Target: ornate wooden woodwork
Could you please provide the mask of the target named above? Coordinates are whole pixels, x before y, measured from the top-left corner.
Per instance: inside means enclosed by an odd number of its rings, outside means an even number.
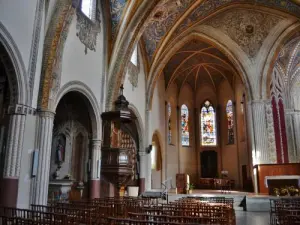
[[[101,115],[103,123],[103,144],[102,149],[101,172],[107,180],[115,185],[119,190],[122,186],[126,186],[127,183],[134,179],[136,171],[136,147],[135,140],[126,128],[129,124],[133,122],[135,118],[130,112],[128,108],[128,102],[123,94],[123,88],[121,87],[120,95],[115,103],[116,111],[105,112]]]

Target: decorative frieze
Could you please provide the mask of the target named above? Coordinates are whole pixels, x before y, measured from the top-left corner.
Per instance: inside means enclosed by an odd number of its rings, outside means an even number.
[[[8,112],[6,113],[10,114],[27,115],[27,114],[30,115],[36,115],[36,109],[32,108],[28,106],[19,104],[14,104],[16,105],[12,105],[8,107]]]
[[[269,153],[268,159],[269,163],[277,163],[276,150],[275,137],[274,124],[273,120],[272,105],[270,100],[269,102],[267,102],[265,106],[266,108],[266,119],[267,125],[268,143],[268,155]]]
[[[85,54],[87,54],[87,49],[89,49],[92,51],[96,51],[97,40],[98,34],[99,34],[101,30],[101,26],[100,13],[101,13],[100,8],[100,3],[101,2],[97,1],[96,8],[96,13],[95,20],[92,20],[85,16],[81,10],[79,6],[77,9],[77,24],[76,26],[77,32],[76,34],[81,42],[84,44],[85,48]]]

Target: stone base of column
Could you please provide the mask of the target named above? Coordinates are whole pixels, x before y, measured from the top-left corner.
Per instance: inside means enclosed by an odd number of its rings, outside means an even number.
[[[139,194],[142,194],[145,190],[145,178],[140,178],[139,181]]]
[[[1,180],[0,201],[0,205],[7,207],[16,207],[17,203],[18,191],[18,182],[19,180],[15,178],[4,178]]]
[[[90,199],[99,198],[100,198],[100,180],[90,180]]]

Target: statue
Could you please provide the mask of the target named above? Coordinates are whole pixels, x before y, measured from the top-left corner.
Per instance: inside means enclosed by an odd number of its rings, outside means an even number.
[[[58,143],[56,149],[56,160],[58,164],[62,164],[60,163],[64,162],[65,158],[65,147],[63,143],[62,142],[62,138],[61,136],[58,140]]]

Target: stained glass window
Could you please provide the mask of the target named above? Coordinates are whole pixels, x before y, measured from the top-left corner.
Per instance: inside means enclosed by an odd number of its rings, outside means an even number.
[[[131,61],[136,67],[138,64],[138,52],[137,45],[134,49],[134,50],[131,57]]]
[[[188,123],[189,119],[188,108],[186,105],[182,105],[181,110],[181,128],[182,146],[188,146],[189,144],[189,130]]]
[[[168,143],[170,144],[172,143],[172,139],[171,124],[171,105],[169,102],[167,106],[168,114]]]
[[[217,144],[216,129],[216,124],[215,111],[212,105],[209,101],[206,101],[203,105],[201,111],[201,144],[204,146],[213,146]]]
[[[227,103],[226,108],[227,121],[228,137],[228,144],[234,144],[234,129],[233,112],[233,105],[231,100],[230,99]]]
[[[94,14],[95,0],[81,0],[81,10],[90,20],[94,20]]]

